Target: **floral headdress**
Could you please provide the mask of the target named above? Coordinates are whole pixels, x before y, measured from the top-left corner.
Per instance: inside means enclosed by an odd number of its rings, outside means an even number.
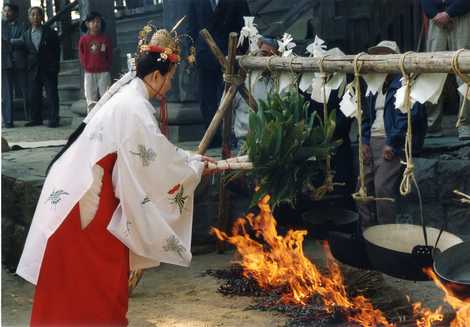
[[[186,59],[192,65],[195,61],[195,51],[193,39],[187,34],[178,35],[176,30],[186,17],[181,18],[175,26],[169,31],[165,29],[158,29],[155,25],[148,23],[139,33],[139,39],[137,53],[140,54],[147,52],[160,53],[159,61],[168,61],[172,63],[179,63],[181,60],[180,54],[181,50],[181,41],[183,37],[188,37],[191,41],[190,53]]]

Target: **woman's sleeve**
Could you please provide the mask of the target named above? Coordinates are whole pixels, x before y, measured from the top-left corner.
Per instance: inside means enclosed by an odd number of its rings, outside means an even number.
[[[162,262],[186,266],[190,264],[191,256],[190,248],[191,242],[194,192],[200,180],[203,169],[203,164],[198,156],[193,156],[170,143],[154,124],[144,122],[137,118],[126,121],[122,141],[118,146],[117,170],[114,178],[116,196],[121,200],[108,229],[128,246],[133,254],[156,263]]]

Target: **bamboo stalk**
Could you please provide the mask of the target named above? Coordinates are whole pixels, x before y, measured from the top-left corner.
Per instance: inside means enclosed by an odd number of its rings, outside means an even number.
[[[253,163],[251,162],[232,162],[225,160],[221,160],[214,163],[208,163],[208,165],[207,169],[210,170],[224,171],[231,170],[252,170],[253,168]]]
[[[321,58],[305,57],[295,57],[291,58],[275,57],[271,58],[267,57],[239,56],[237,59],[240,65],[249,70],[261,70],[284,71],[305,72],[320,72],[320,64]],[[407,55],[404,63],[406,72],[411,73],[453,73],[452,66],[452,59],[456,52],[451,51],[441,52],[413,53]],[[398,54],[380,55],[369,55],[365,54],[360,57],[359,61],[361,65],[361,73],[401,73],[400,66],[400,60],[403,55]],[[325,72],[331,72],[354,73],[354,55],[346,55],[344,56],[329,56],[323,59],[323,67]],[[470,50],[460,54],[459,59],[459,66],[462,73],[470,73]]]
[[[197,154],[203,154],[206,152],[209,145],[212,139],[221,123],[225,113],[227,109],[231,107],[232,102],[235,96],[237,90],[236,86],[232,85],[229,89],[222,101],[209,126],[205,133],[203,138],[198,147]]]
[[[222,181],[225,179],[224,172],[220,178],[219,189],[219,195],[218,212],[217,225],[222,231],[226,232],[229,228],[230,204],[231,206],[230,196],[225,187],[225,183]],[[229,106],[224,115],[223,121],[222,144],[222,159],[226,159],[231,157],[231,152],[230,141],[232,126],[232,102],[231,100]],[[228,57],[225,66],[225,73],[230,76],[236,72],[235,66],[236,62],[237,36],[237,33],[230,33],[228,43]],[[225,250],[225,242],[217,239],[216,247],[217,253],[223,253]],[[238,87],[238,85],[234,85],[230,83],[230,79],[226,79],[225,86],[225,92],[228,92],[230,87]]]
[[[200,30],[201,37],[205,40],[209,47],[209,48],[216,58],[219,63],[224,70],[227,65],[227,60],[224,55],[207,29]],[[240,94],[253,111],[257,111],[257,107],[256,102],[245,85],[244,84],[239,86],[239,90]]]

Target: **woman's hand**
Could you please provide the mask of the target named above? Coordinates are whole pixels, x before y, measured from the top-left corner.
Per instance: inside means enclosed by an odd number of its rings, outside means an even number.
[[[201,158],[201,162],[205,163],[204,164],[204,169],[203,174],[204,176],[213,174],[217,173],[217,169],[209,169],[209,163],[216,163],[216,160],[210,157],[202,155]]]

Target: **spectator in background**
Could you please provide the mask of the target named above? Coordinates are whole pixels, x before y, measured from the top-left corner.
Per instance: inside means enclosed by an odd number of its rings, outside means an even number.
[[[20,88],[23,98],[23,103],[25,115],[25,119],[29,119],[28,90],[27,86],[26,63],[26,53],[21,46],[21,39],[22,35],[26,29],[26,26],[18,21],[18,15],[19,9],[17,5],[6,3],[3,7],[2,34],[2,112],[4,125],[5,129],[14,127],[14,116],[13,93],[15,89]]]
[[[402,171],[401,159],[407,130],[407,116],[395,107],[395,94],[402,85],[400,75],[388,75],[382,90],[373,95],[368,95],[363,103],[362,143],[362,155],[365,167],[365,182],[368,194],[380,198],[397,198],[399,182]],[[376,224],[386,224],[395,222],[395,203],[387,201],[378,201],[369,203],[357,203],[358,209],[363,227],[367,227]],[[413,151],[419,150],[423,145],[427,124],[426,111],[424,105],[417,102],[411,107],[413,130]],[[382,41],[376,46],[369,49],[368,54],[395,54],[401,53],[395,41]]]
[[[249,115],[252,110],[238,92],[233,99],[232,106],[234,115],[233,126],[234,133],[237,143],[237,148],[241,149],[244,142],[249,131]],[[248,86],[249,78],[246,79],[246,85],[249,90],[251,90],[253,98],[257,101],[261,100],[266,101],[268,94],[274,89],[274,82],[269,72],[264,72],[256,81],[252,81],[253,87]],[[259,50],[257,56],[267,57],[280,54],[278,52],[278,44],[276,39],[269,37],[260,37],[258,41]]]
[[[79,43],[79,54],[80,62],[84,70],[84,88],[87,105],[87,111],[89,112],[100,98],[111,85],[112,49],[111,39],[103,33],[105,30],[105,22],[100,13],[91,11],[81,25],[81,29],[85,34],[81,36]]]
[[[470,49],[470,0],[420,0],[425,13],[430,20],[427,45],[427,51],[454,51],[463,48]],[[443,96],[436,105],[427,105],[428,121],[429,131],[435,136],[442,136],[441,125],[443,106]],[[467,102],[463,110],[463,115],[461,125],[458,130],[460,140],[466,140],[470,139],[470,102]],[[463,84],[462,80],[458,79],[458,83]],[[461,94],[460,101],[464,100]]]
[[[228,48],[228,37],[230,32],[239,32],[244,25],[243,16],[250,16],[249,9],[246,0],[191,0],[189,14],[191,34],[196,43],[196,60],[199,78],[200,109],[207,128],[217,110],[219,101],[223,91],[223,80],[220,66],[204,40],[199,34],[200,30],[207,28],[213,37],[216,43],[226,56]],[[210,147],[216,147],[221,145],[222,138],[219,130],[216,134]]]
[[[59,126],[59,103],[57,83],[60,66],[60,45],[57,33],[53,29],[43,25],[44,14],[41,7],[31,7],[29,10],[29,18],[31,26],[23,35],[22,42],[27,52],[27,64],[28,84],[30,89],[31,119],[25,126],[35,126],[43,124],[42,109],[42,94],[43,86],[45,87],[49,114],[48,126],[54,128]]]

